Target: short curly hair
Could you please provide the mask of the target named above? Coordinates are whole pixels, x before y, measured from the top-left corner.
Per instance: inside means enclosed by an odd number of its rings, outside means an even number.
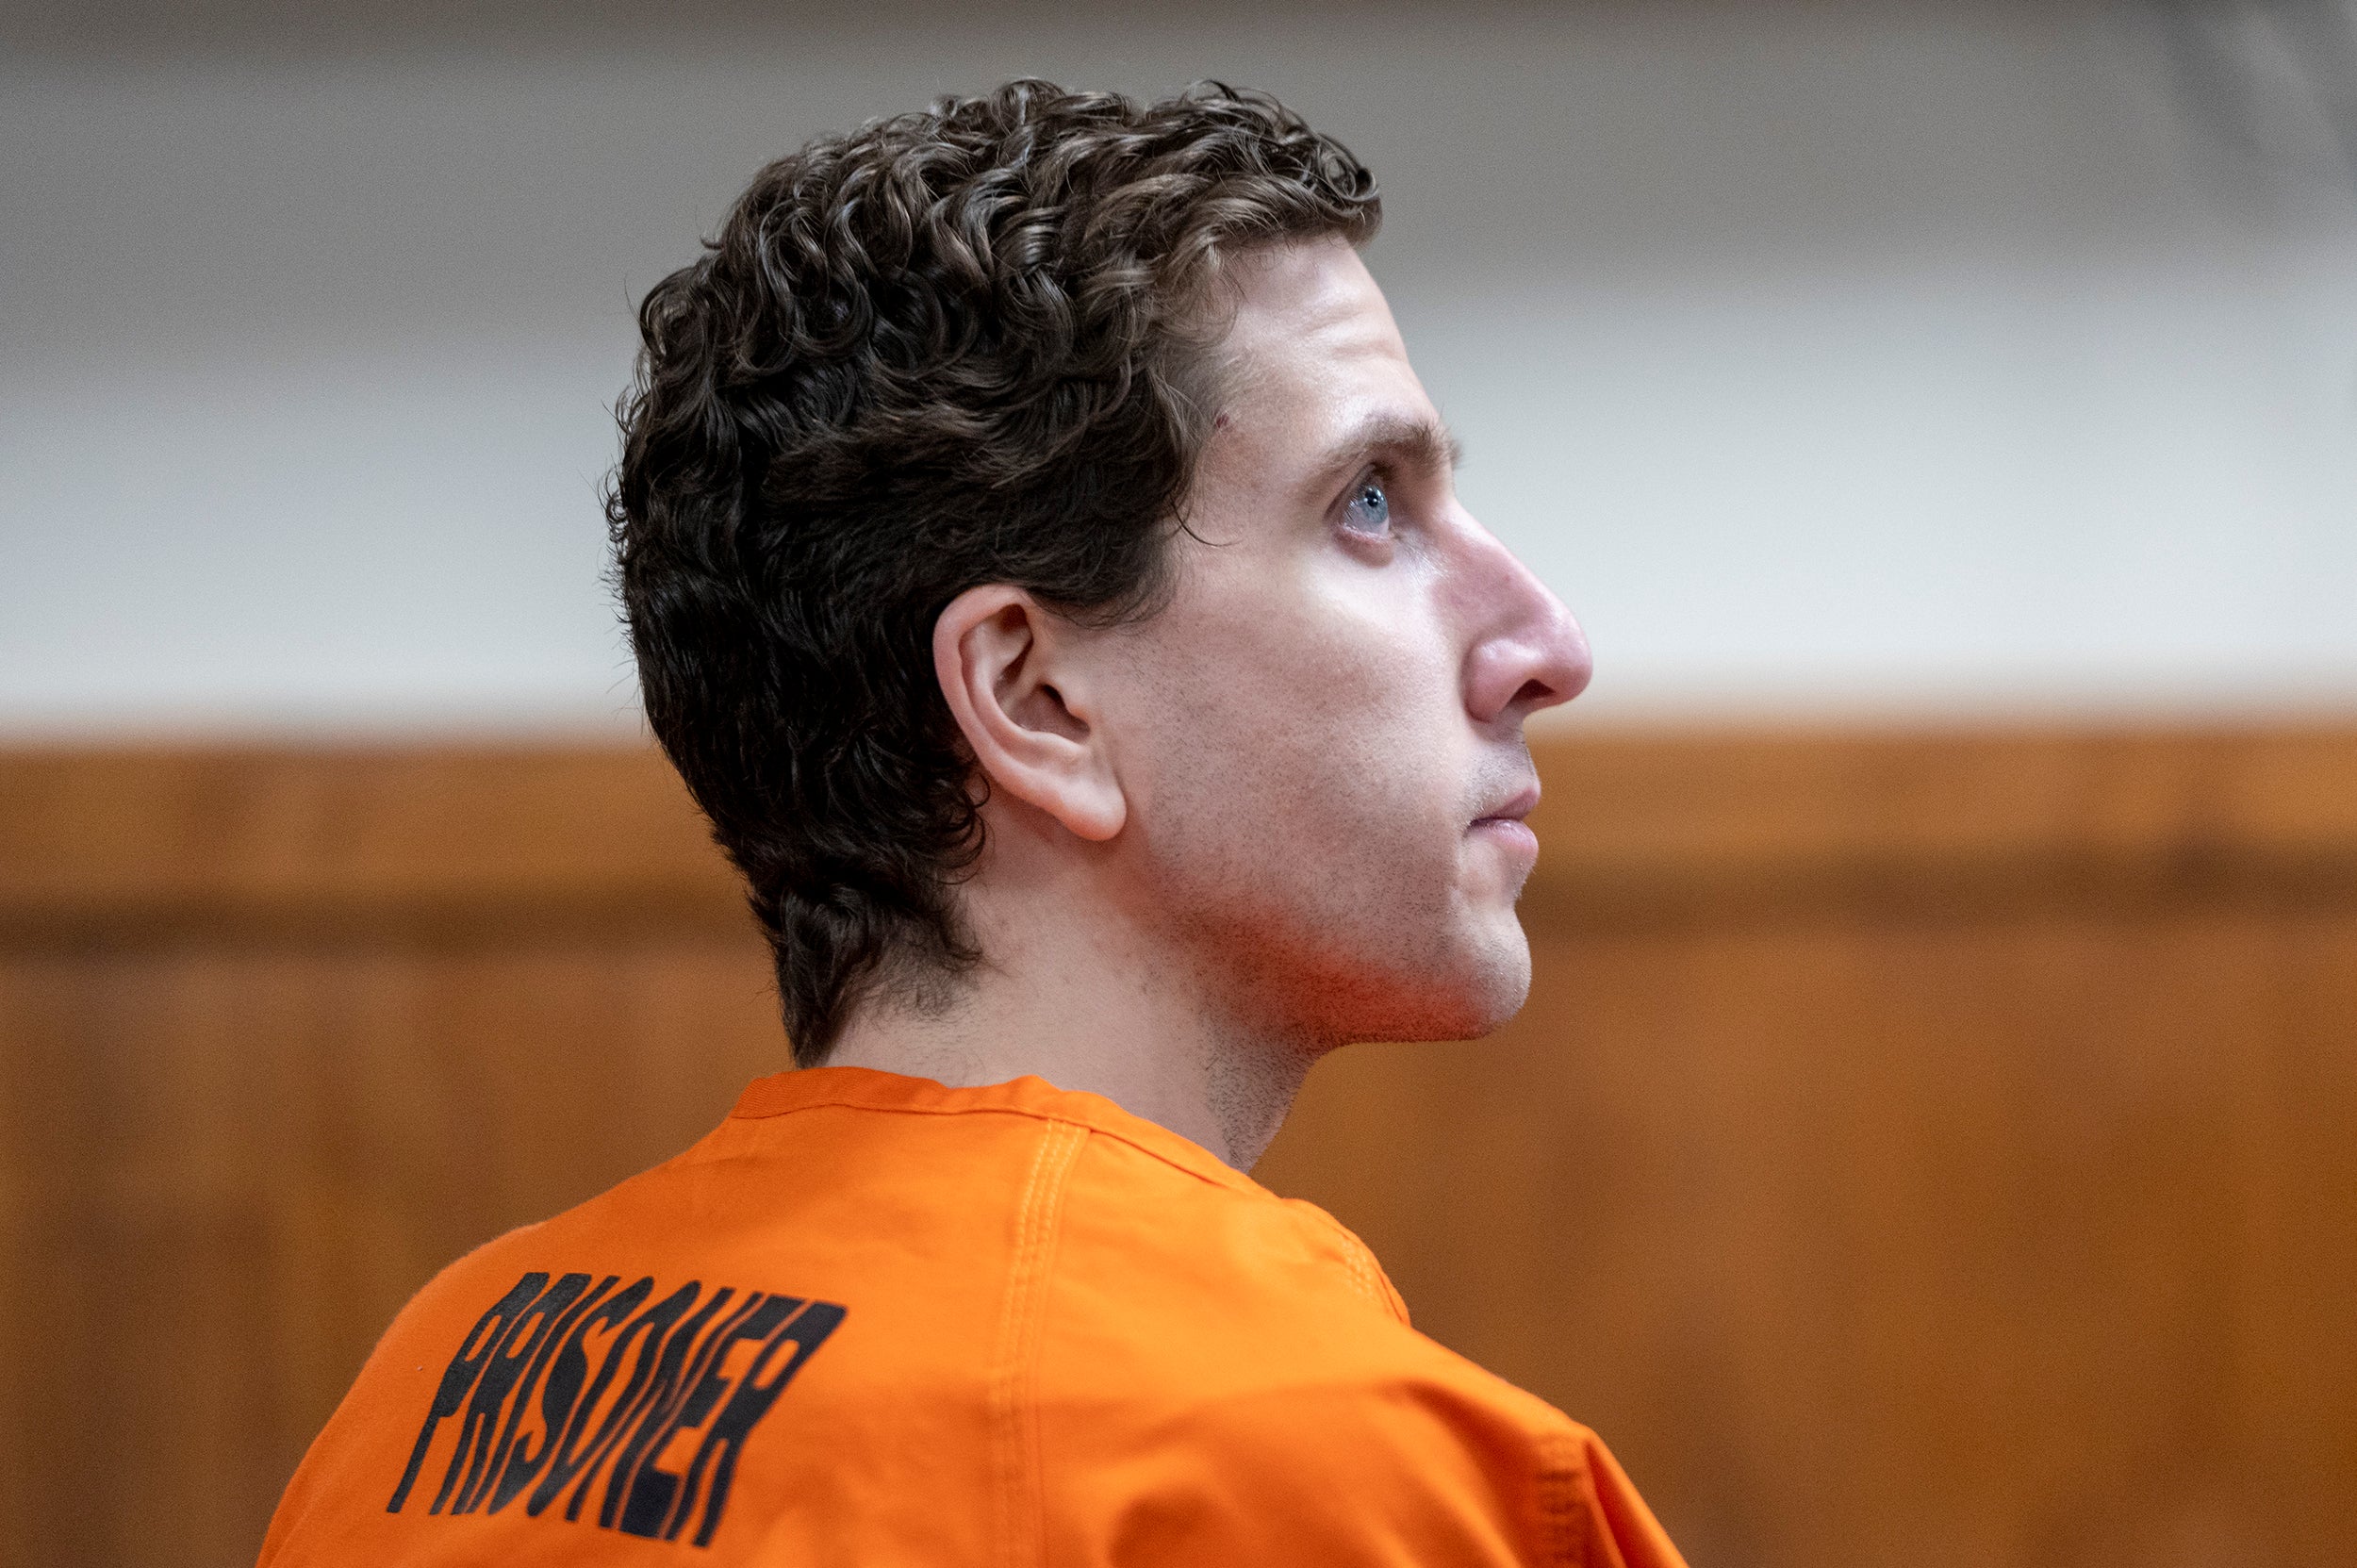
[[[858,1000],[889,976],[922,999],[978,958],[952,891],[981,850],[971,759],[937,684],[931,646],[937,617],[961,591],[988,582],[1017,585],[1061,613],[1105,625],[1151,614],[1169,589],[1171,549],[1216,396],[1214,282],[1234,255],[1276,242],[1336,236],[1362,244],[1381,218],[1372,175],[1346,149],[1266,95],[1208,82],[1152,105],[1027,80],[814,141],[760,172],[699,260],[660,282],[643,302],[637,374],[618,409],[624,451],[606,500],[618,586],[650,723],[740,872],[773,951],[785,1029],[799,1065],[823,1062]]]

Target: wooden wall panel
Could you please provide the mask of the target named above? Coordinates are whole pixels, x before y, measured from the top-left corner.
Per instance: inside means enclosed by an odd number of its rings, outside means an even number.
[[[453,940],[168,937],[126,946],[18,952],[0,959],[0,1147],[6,1147],[0,1325],[13,1352],[0,1367],[0,1560],[26,1565],[250,1563],[277,1491],[396,1307],[445,1262],[512,1225],[553,1213],[679,1149],[718,1119],[746,1080],[784,1065],[762,953],[741,935],[679,937],[658,930],[593,937],[504,933]]]
[[[1539,972],[1529,1011],[1492,1040],[1460,1046],[1358,1048],[1321,1067],[1261,1177],[1333,1208],[1384,1257],[1423,1326],[1603,1429],[1699,1565],[2305,1563],[2336,1560],[2357,1527],[2357,729],[2237,732],[1601,735],[1542,747],[1544,860],[1524,905]],[[293,752],[252,750],[0,754],[0,1564],[248,1562],[285,1476],[400,1300],[467,1246],[587,1196],[698,1136],[748,1077],[783,1065],[761,949],[668,771],[639,751],[516,747]]]

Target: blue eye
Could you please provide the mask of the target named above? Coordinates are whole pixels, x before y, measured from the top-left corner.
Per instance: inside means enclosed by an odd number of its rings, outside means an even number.
[[[1352,531],[1373,535],[1388,533],[1391,514],[1388,496],[1379,482],[1370,479],[1360,483],[1344,509],[1345,523]]]

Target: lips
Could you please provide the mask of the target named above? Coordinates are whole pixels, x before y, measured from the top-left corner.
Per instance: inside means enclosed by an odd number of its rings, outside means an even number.
[[[1509,822],[1521,824],[1539,801],[1541,794],[1540,786],[1534,782],[1525,785],[1492,808],[1475,818],[1471,826],[1479,827],[1490,823]]]

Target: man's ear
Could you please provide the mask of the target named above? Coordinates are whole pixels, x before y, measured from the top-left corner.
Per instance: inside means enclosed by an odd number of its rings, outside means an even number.
[[[939,685],[974,756],[992,786],[1044,812],[1082,839],[1100,842],[1114,837],[1127,820],[1127,800],[1115,778],[1079,653],[1080,630],[1011,585],[990,585],[966,590],[943,611],[934,627],[933,654]]]

